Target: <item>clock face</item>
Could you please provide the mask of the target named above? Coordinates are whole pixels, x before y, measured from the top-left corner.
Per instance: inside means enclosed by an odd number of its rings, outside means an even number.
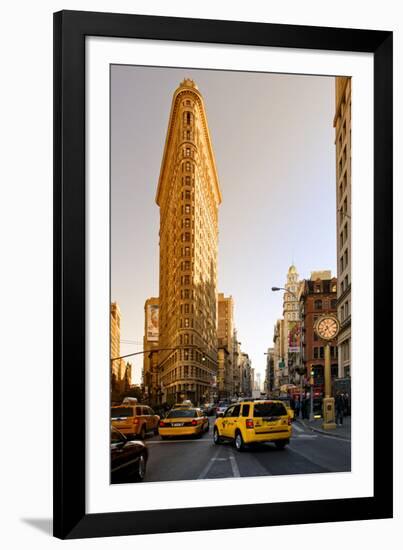
[[[316,331],[320,338],[327,340],[331,340],[335,338],[339,331],[339,324],[337,319],[333,317],[326,317],[319,320],[317,324]]]

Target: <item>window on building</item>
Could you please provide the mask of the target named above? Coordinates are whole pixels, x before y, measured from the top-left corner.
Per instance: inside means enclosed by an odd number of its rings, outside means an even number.
[[[191,166],[190,162],[187,161],[185,164],[185,170],[188,172],[192,171],[191,170]]]
[[[190,157],[191,155],[191,150],[188,146],[185,150],[185,155],[186,157]]]
[[[190,214],[190,205],[185,205],[185,212],[186,214]]]
[[[322,300],[315,300],[314,303],[314,309],[317,310],[322,310]]]
[[[332,299],[331,302],[331,309],[336,309],[337,305],[337,301],[336,299]]]

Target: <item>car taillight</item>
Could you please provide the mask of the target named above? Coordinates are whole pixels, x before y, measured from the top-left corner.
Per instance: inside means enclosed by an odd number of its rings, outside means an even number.
[[[254,427],[254,423],[253,419],[246,419],[246,428],[251,429],[255,428]]]
[[[139,419],[138,418],[134,418],[133,421],[134,424],[138,424],[139,423]]]
[[[191,422],[192,426],[196,426],[197,424],[197,422],[194,418]]]
[[[159,423],[160,428],[161,427],[164,427],[165,426],[165,422],[161,420]]]
[[[288,417],[288,425],[291,425],[291,421],[292,422],[290,417]]]

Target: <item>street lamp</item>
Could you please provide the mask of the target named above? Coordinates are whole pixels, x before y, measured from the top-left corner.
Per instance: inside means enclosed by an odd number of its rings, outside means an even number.
[[[299,340],[300,348],[299,370],[300,378],[300,416],[302,420],[302,403],[303,381],[303,369],[302,350],[303,352],[302,345],[302,327],[303,329],[302,320],[302,310],[299,298],[294,292],[287,289],[283,287],[278,287],[274,286],[270,288],[274,292],[283,290],[285,292],[293,296],[297,302],[299,311],[300,331],[300,336]]]

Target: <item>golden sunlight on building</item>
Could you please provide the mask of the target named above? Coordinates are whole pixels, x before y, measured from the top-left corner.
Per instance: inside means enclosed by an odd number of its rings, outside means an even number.
[[[216,297],[218,230],[218,206],[222,202],[215,162],[202,95],[193,81],[186,78],[174,93],[168,127],[156,198],[156,202],[160,209],[160,270],[159,293],[159,348],[169,350],[160,352],[158,361],[161,381],[167,403],[187,398],[197,403],[212,397],[215,378],[217,374],[217,312]]]
[[[335,128],[336,158],[337,204],[337,241],[338,263],[337,275],[338,285],[338,300],[337,315],[341,323],[341,328],[338,338],[338,361],[339,377],[349,377],[351,373],[350,357],[351,351],[351,77],[336,77],[336,111],[333,124]]]

